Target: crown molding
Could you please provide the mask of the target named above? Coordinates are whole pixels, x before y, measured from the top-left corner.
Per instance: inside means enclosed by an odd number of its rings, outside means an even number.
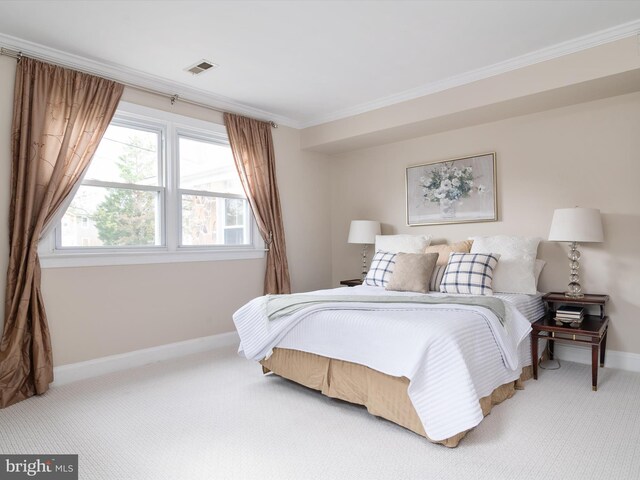
[[[0,45],[46,61],[155,91],[166,96],[178,94],[180,98],[207,105],[213,108],[245,115],[298,129],[311,127],[361,114],[460,86],[518,69],[598,46],[640,33],[640,19],[545,48],[511,59],[434,82],[428,83],[418,87],[323,115],[309,117],[305,120],[297,120],[243,104],[232,99],[178,83],[163,78],[109,62],[100,61],[68,53],[39,44],[0,33]]]
[[[36,43],[0,33],[0,45],[10,50],[18,51],[27,56],[32,57],[51,63],[107,78],[112,80],[155,91],[169,97],[176,94],[183,99],[203,104],[222,111],[226,111],[249,116],[267,121],[273,121],[280,125],[296,128],[300,128],[299,122],[293,119],[247,105],[226,97],[188,86],[137,70],[112,63],[93,59],[69,53]]]
[[[517,57],[508,60],[433,82],[395,94],[323,115],[311,117],[300,122],[300,128],[307,128],[361,114],[378,109],[407,101],[502,74],[511,71],[581,51],[628,37],[640,34],[640,19],[567,41]]]

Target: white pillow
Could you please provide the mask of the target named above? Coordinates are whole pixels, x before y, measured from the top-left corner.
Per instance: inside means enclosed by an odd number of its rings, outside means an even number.
[[[535,294],[537,290],[535,267],[538,246],[541,239],[537,237],[526,237],[499,235],[486,237],[471,237],[473,244],[471,248],[471,253],[495,253],[500,254],[500,260],[494,272],[492,287],[494,292]]]
[[[401,234],[397,235],[376,235],[375,244],[375,251],[381,251],[393,253],[424,253],[425,248],[430,245],[431,237],[427,235],[418,235]]]

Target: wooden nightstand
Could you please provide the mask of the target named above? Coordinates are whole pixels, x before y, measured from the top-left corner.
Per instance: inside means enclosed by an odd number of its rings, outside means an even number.
[[[352,279],[348,280],[344,280],[340,281],[340,284],[343,285],[350,287],[352,287],[362,285],[363,281],[362,279]]]
[[[538,358],[538,339],[542,338],[548,341],[550,358],[553,358],[554,343],[558,341],[562,343],[570,343],[591,345],[592,351],[592,390],[597,392],[598,360],[600,366],[604,366],[609,319],[605,314],[604,308],[609,298],[607,295],[591,295],[585,294],[584,298],[576,299],[565,297],[564,293],[552,292],[542,297],[549,309],[547,315],[533,324],[531,336],[532,359]],[[587,315],[579,326],[571,326],[567,324],[558,325],[555,320],[556,304],[589,306],[597,304],[600,308],[600,315]],[[533,361],[533,377],[537,380],[538,368],[537,362]]]

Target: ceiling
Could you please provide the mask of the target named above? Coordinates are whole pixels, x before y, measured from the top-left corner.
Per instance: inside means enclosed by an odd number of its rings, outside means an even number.
[[[596,44],[640,29],[640,1],[235,1],[22,1],[0,1],[0,45],[23,47],[31,42],[89,59],[115,71],[152,78],[174,87],[176,92],[206,95],[214,104],[219,100],[271,114],[291,125],[299,127],[313,125],[398,102]],[[197,77],[183,70],[204,58],[220,66]]]

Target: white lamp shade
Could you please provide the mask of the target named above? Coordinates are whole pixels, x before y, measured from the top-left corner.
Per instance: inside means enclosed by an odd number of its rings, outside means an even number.
[[[376,221],[362,220],[354,220],[351,222],[348,239],[348,243],[363,244],[374,244],[376,235],[381,235],[381,230],[380,223]]]
[[[553,217],[548,241],[573,242],[602,242],[604,238],[600,211],[598,209],[588,208],[577,207],[573,208],[555,209]]]

